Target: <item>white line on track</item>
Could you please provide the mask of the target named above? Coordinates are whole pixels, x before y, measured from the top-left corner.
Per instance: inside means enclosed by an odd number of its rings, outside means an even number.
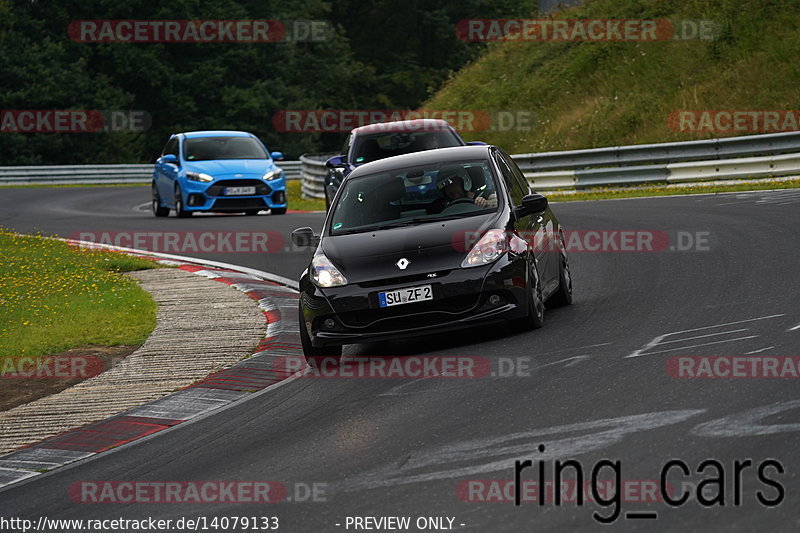
[[[534,369],[537,370],[546,367],[556,365],[562,363],[569,362],[563,366],[566,367],[570,367],[575,365],[581,361],[589,358],[589,355],[580,355],[548,363],[538,366]]]
[[[642,355],[650,355],[668,352],[681,350],[685,350],[691,348],[699,347],[730,342],[755,338],[759,337],[759,335],[754,335],[750,336],[747,336],[730,339],[686,346],[664,350],[655,351],[649,352]]]
[[[760,353],[771,349],[775,347],[776,346],[771,346],[757,350],[751,351],[746,353],[745,355],[750,355]]]
[[[643,347],[625,356],[625,358],[631,358],[675,350],[665,350],[653,352],[647,352],[649,349],[659,345],[687,340],[694,338],[699,338],[703,336],[692,337],[675,341],[670,341],[662,342],[664,338],[675,335],[718,328],[728,326],[770,319],[785,316],[785,314],[777,314],[724,323],[715,325],[689,329],[666,333],[658,336],[654,338]],[[716,342],[683,347],[677,349],[682,349],[726,342],[730,342],[734,340],[741,340],[754,337],[743,337],[739,338]],[[734,330],[725,332],[719,334],[732,333],[743,330]]]
[[[749,330],[747,328],[739,329],[709,334],[683,338],[678,339],[669,341],[663,341],[658,344],[665,344],[681,342],[703,338],[741,332]]]

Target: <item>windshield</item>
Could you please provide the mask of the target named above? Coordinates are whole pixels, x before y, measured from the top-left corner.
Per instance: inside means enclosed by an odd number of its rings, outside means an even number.
[[[270,159],[261,144],[251,137],[204,137],[200,138],[189,138],[184,141],[185,160],[190,161],[213,160],[250,159]]]
[[[354,148],[352,161],[357,165],[393,156],[433,149],[459,146],[464,145],[452,130],[444,129],[445,130],[408,132],[388,131],[357,136]]]
[[[374,174],[348,180],[344,184],[331,218],[330,235],[338,235],[420,224],[436,221],[467,217],[496,211],[498,203],[494,178],[488,160],[471,160],[458,162],[435,163],[427,166],[417,166],[400,169],[387,173]]]

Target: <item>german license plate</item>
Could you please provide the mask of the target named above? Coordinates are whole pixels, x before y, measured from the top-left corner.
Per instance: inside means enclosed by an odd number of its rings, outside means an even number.
[[[242,187],[227,187],[223,189],[223,195],[255,195],[256,190],[255,186],[246,186]]]
[[[409,287],[393,291],[379,292],[378,295],[380,307],[387,307],[423,301],[432,300],[433,296],[431,285]]]

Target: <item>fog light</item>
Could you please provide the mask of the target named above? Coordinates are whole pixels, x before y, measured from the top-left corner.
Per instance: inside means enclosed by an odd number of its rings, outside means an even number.
[[[278,191],[273,194],[273,202],[277,204],[281,204],[285,203],[286,199],[284,191]]]
[[[197,206],[202,205],[206,202],[201,194],[194,193],[189,195],[187,204],[191,206]]]
[[[330,318],[324,320],[324,327],[327,329],[331,329],[335,328],[336,324],[334,320]]]
[[[495,306],[499,304],[500,302],[500,298],[498,295],[494,294],[490,296],[488,300],[490,305]]]

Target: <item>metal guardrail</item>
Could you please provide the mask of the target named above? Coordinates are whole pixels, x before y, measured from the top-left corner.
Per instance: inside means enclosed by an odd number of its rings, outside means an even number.
[[[113,184],[136,183],[146,183],[152,179],[153,165],[147,165],[61,165],[0,167],[0,185],[55,184],[91,184],[106,183]]]
[[[576,188],[604,185],[632,184],[754,177],[781,176],[800,173],[800,131],[695,141],[610,147],[596,149],[520,154],[512,156],[535,189]],[[88,184],[147,183],[151,180],[153,164],[138,165],[68,165],[0,167],[0,185],[31,184]],[[287,179],[301,179],[303,196],[324,199],[323,181],[326,171],[323,163],[330,155],[305,155],[298,161],[281,161],[277,163],[286,173]]]
[[[332,155],[330,154],[304,154],[300,156],[301,168],[301,178],[302,182],[301,186],[302,196],[306,198],[311,198],[324,199],[324,177],[326,176],[327,170],[325,163]]]
[[[153,164],[122,164],[120,165],[57,165],[35,166],[14,166],[0,167],[0,185],[57,184],[106,184],[147,183],[152,180]],[[285,171],[287,179],[301,179],[301,161],[277,161],[278,166]]]
[[[659,182],[675,182],[754,177],[780,176],[800,173],[800,131],[695,141],[610,147],[596,149],[511,155],[536,190]]]
[[[800,152],[800,132],[781,133],[745,136],[691,141],[607,147],[594,149],[518,154],[513,156],[523,172],[538,172],[550,170],[563,170],[607,166],[622,166],[661,163],[665,164],[680,162],[723,159],[794,152]]]

